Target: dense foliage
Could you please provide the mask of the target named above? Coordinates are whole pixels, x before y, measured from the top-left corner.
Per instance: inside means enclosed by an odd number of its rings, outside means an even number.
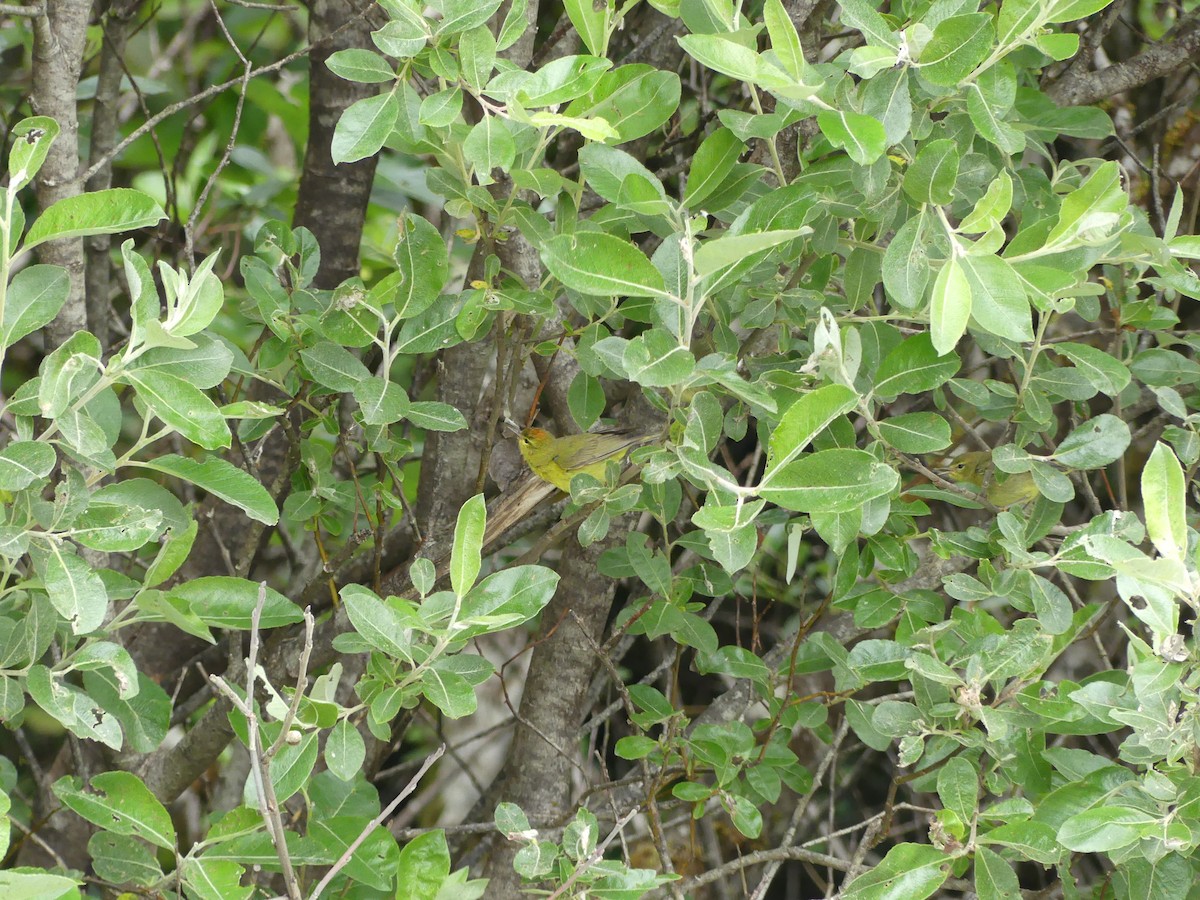
[[[0,559],[2,893],[33,897],[95,896],[505,898],[533,888],[558,896],[923,898],[941,892],[1183,898],[1193,893],[1200,842],[1200,652],[1190,631],[1200,597],[1194,477],[1200,462],[1196,384],[1197,221],[1195,7],[1088,0],[764,0],[562,0],[382,0],[376,5],[314,4],[304,48],[300,10],[255,3],[190,9],[113,2],[88,32],[88,4],[50,2],[4,31],[5,86],[7,183],[0,199]],[[524,469],[511,437],[535,415],[560,435],[618,421],[646,436],[632,466],[576,476],[567,499]],[[948,458],[975,450],[969,478],[946,479]]]

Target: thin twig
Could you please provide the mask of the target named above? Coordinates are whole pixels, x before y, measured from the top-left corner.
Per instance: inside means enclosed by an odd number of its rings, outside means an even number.
[[[604,852],[624,827],[638,812],[639,808],[635,807],[622,816],[604,840],[598,843],[595,849],[576,868],[568,880],[551,895],[547,900],[555,900],[565,894],[584,873],[602,859]]]
[[[780,845],[779,849],[784,850],[791,848],[796,833],[811,800],[820,786],[849,730],[849,717],[844,715],[842,721],[829,749],[814,775],[812,786],[795,809]],[[782,856],[769,862],[750,900],[762,900],[775,876],[783,860]]]
[[[210,175],[193,207],[184,229],[185,250],[184,262],[190,271],[193,267],[194,251],[194,235],[196,223],[218,178],[228,164],[236,144],[249,83],[252,73],[252,65],[240,49],[225,25],[214,0],[209,0],[217,23],[228,44],[244,67],[230,134],[223,155]]]
[[[212,676],[211,681],[216,689],[234,704],[247,719],[252,764],[251,771],[262,817],[281,865],[287,896],[292,900],[302,900],[298,881],[292,866],[286,843],[286,835],[268,768],[267,756],[262,747],[258,718],[254,710],[254,697],[261,637],[260,628],[261,615],[266,599],[266,582],[260,582],[258,600],[252,615],[249,655],[246,661],[246,698],[239,698],[226,681],[219,676]]]
[[[268,753],[268,758],[273,758],[281,748],[286,740],[308,686],[308,668],[313,646],[313,638],[315,627],[315,621],[311,608],[305,608],[304,612],[305,638],[300,657],[297,677],[292,700],[281,724],[280,732]]]
[[[310,895],[308,900],[316,900],[341,869],[348,864],[354,853],[367,837],[388,818],[397,806],[412,793],[431,766],[442,756],[446,749],[444,744],[428,756],[420,769],[401,792],[381,812],[375,819],[371,821],[347,848],[343,854],[316,886]]]
[[[233,86],[243,82],[244,77],[240,76],[212,86],[186,99],[170,105],[151,117],[90,166],[81,176],[83,180],[89,179],[98,171],[113,160],[130,145],[157,126],[161,122],[173,115],[211,97],[215,96]],[[252,70],[249,77],[255,77],[279,70],[310,53],[314,45],[308,45],[277,61]],[[321,40],[328,40],[332,35]]]

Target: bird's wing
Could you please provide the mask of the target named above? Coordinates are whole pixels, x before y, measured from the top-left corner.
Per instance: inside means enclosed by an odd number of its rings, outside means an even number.
[[[555,461],[566,470],[574,470],[598,463],[644,442],[648,438],[641,434],[618,428],[600,430],[590,433],[601,438],[590,445],[585,444],[556,454]]]

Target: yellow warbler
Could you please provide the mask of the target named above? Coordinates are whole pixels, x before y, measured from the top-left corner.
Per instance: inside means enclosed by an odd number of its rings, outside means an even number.
[[[1035,500],[1040,495],[1030,472],[1007,474],[994,469],[990,453],[982,451],[973,451],[962,454],[949,463],[942,472],[958,483],[969,483],[979,487],[983,486],[985,479],[989,479],[986,495],[988,502],[1001,509]]]
[[[608,460],[621,460],[629,450],[649,440],[647,435],[620,428],[608,428],[589,433],[557,437],[540,428],[525,428],[519,433],[518,442],[520,451],[531,470],[544,480],[569,493],[571,479],[575,474],[585,473],[603,481]]]

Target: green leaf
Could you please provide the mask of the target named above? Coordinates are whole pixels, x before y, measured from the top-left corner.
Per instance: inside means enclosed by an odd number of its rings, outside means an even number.
[[[958,176],[960,157],[956,143],[947,139],[930,141],[922,146],[913,162],[904,174],[903,189],[916,203],[925,203],[937,205],[946,205],[952,201],[955,183]]]
[[[1009,155],[1017,155],[1024,150],[1026,143],[1026,135],[1005,120],[1004,110],[992,102],[994,98],[987,93],[979,80],[968,85],[967,92],[967,111],[972,123],[982,137]]]
[[[231,442],[231,434],[224,418],[213,402],[189,380],[174,373],[161,370],[130,369],[123,373],[122,379],[134,387],[150,412],[191,442],[205,449],[229,448]]]
[[[333,163],[355,162],[377,154],[390,135],[400,114],[400,100],[394,92],[390,91],[356,101],[344,111],[335,128],[330,150]]]
[[[0,490],[11,491],[19,491],[50,474],[57,461],[57,455],[52,445],[39,441],[14,441],[0,451]]]
[[[420,557],[414,561],[409,570],[409,577],[420,595],[425,596],[432,590],[436,580],[436,569],[432,561],[424,557]]]
[[[309,780],[318,755],[317,735],[313,732],[304,733],[298,743],[285,742],[279,752],[271,759],[268,769],[269,776],[274,787],[276,798],[281,803],[298,792]],[[247,805],[258,806],[258,799],[254,791],[254,779],[247,779],[243,796]]]
[[[567,400],[573,419],[582,431],[587,431],[597,422],[606,405],[606,401],[601,383],[593,376],[581,371],[576,373],[568,389]]]
[[[589,186],[603,199],[616,203],[622,198],[622,187],[631,176],[638,176],[651,186],[657,196],[665,200],[667,195],[661,184],[653,173],[629,154],[604,144],[592,143],[584,146],[579,153],[580,169]]]
[[[882,278],[890,299],[899,306],[908,309],[916,308],[922,300],[929,279],[930,267],[924,239],[924,215],[919,213],[906,221],[891,239],[884,253],[882,264]]]
[[[56,875],[15,871],[0,871],[0,895],[15,900],[80,900],[81,895],[77,886],[84,882]]]
[[[547,242],[542,252],[542,257],[551,274],[569,288],[584,294],[600,296],[666,296],[662,276],[640,250],[627,241],[604,232],[582,231],[567,235],[558,235]]]
[[[620,135],[607,122],[601,119],[587,119],[572,117],[543,110],[535,112],[529,115],[529,122],[537,128],[546,129],[574,129],[589,141],[615,141]]]
[[[423,312],[405,321],[395,339],[392,349],[395,354],[418,354],[438,351],[462,342],[456,326],[457,312],[456,305],[446,298],[440,302],[436,302]]]
[[[198,460],[173,454],[169,454],[144,461],[130,461],[129,465],[134,465],[183,479],[241,509],[251,518],[267,525],[275,525],[278,521],[278,511],[268,491],[257,479],[223,459],[216,457],[208,457]]]
[[[980,900],[1018,900],[1022,897],[1019,880],[1011,864],[994,851],[987,847],[978,847],[974,856],[975,870],[975,886]]]
[[[880,158],[886,150],[886,135],[883,125],[874,118],[855,112],[837,110],[818,112],[817,121],[821,131],[833,146],[845,149],[852,160],[860,165],[870,165]]]
[[[465,502],[459,512],[455,529],[450,564],[450,575],[452,588],[460,598],[474,585],[481,566],[482,541],[486,525],[487,513],[483,494],[478,494]]]
[[[167,622],[185,633],[199,638],[215,645],[217,642],[210,629],[191,611],[188,603],[183,600],[174,600],[159,590],[145,590],[137,595],[134,602],[139,610],[148,620]]]
[[[1022,286],[1022,281],[1007,261],[992,255],[976,256],[968,255],[961,258],[964,272],[971,285],[971,317],[974,323],[993,335],[1019,342],[1033,341],[1032,320],[1029,303]]]
[[[170,600],[179,602],[208,626],[248,631],[252,626],[252,616],[258,604],[260,585],[246,579],[229,576],[211,576],[198,578],[175,586],[167,593]],[[304,619],[300,609],[283,595],[270,588],[265,588],[265,599],[260,617],[260,628],[267,629],[296,623]]]
[[[123,741],[120,726],[115,717],[97,705],[94,699],[75,685],[55,678],[45,666],[36,663],[28,671],[26,686],[30,696],[39,707],[78,737],[96,741],[115,750],[121,750]]]
[[[609,7],[607,3],[597,4],[592,0],[564,0],[564,9],[570,21],[589,52],[598,57],[605,56],[608,40],[607,30],[608,26]]]
[[[695,360],[689,349],[681,346],[676,339],[662,329],[652,329],[638,336],[626,344],[623,355],[624,372],[630,380],[648,387],[664,387],[680,384],[687,380],[695,368]]]
[[[999,174],[993,179],[984,195],[962,221],[958,229],[961,234],[973,234],[987,231],[1002,221],[1011,209],[1013,197],[1013,181],[1007,170],[1001,170]]]
[[[677,38],[680,45],[689,55],[710,69],[743,82],[753,83],[757,80],[759,69],[759,56],[757,52],[746,45],[717,34],[688,34]]]
[[[449,126],[460,119],[463,100],[463,94],[460,88],[455,87],[439,91],[424,98],[421,104],[419,118],[421,124],[431,127],[442,128]]]
[[[400,421],[406,414],[410,406],[409,398],[401,385],[377,376],[371,376],[358,383],[354,390],[354,396],[360,407],[365,424],[374,426],[387,425]]]
[[[852,74],[865,79],[871,79],[898,64],[898,54],[891,49],[867,45],[856,48],[851,52],[849,70]]]
[[[755,803],[743,796],[733,796],[734,808],[731,813],[731,820],[740,833],[745,837],[754,840],[760,837],[763,823],[762,814]]]
[[[128,887],[142,887],[146,888],[159,882],[163,877],[163,871],[156,857],[157,851],[136,837],[98,830],[88,841],[88,855],[97,876],[104,881]]]
[[[437,431],[452,432],[467,428],[466,419],[460,411],[449,404],[433,401],[419,401],[410,403],[404,411],[403,418],[420,428]]]
[[[320,341],[315,346],[300,350],[300,357],[309,373],[318,384],[340,392],[352,391],[359,382],[370,377],[370,372],[362,362],[344,347],[329,341]]]
[[[464,639],[493,630],[487,619],[497,617],[510,620],[502,627],[511,627],[529,620],[540,612],[553,596],[559,580],[558,574],[542,566],[524,565],[507,568],[489,575],[471,589],[464,598],[460,621],[466,627],[457,636]]]
[[[391,18],[383,27],[372,32],[371,37],[374,44],[385,54],[401,59],[411,58],[422,51],[431,35],[429,23],[421,14],[406,3],[389,4],[388,12]]]
[[[10,347],[18,340],[50,323],[57,315],[68,296],[70,283],[66,269],[60,266],[44,265],[32,265],[17,272],[8,285],[2,323],[0,327],[0,349]]]
[[[935,27],[932,37],[920,53],[919,70],[922,76],[935,84],[953,87],[969,75],[994,46],[995,38],[991,16],[983,13],[970,13],[944,19]]]
[[[35,116],[22,119],[12,127],[8,163],[8,171],[10,175],[8,189],[14,194],[26,185],[30,183],[43,164],[50,147],[60,132],[60,127],[53,118],[46,116]],[[15,230],[19,238],[20,228]]]
[[[409,609],[405,601],[398,601],[394,604],[384,601],[368,589],[359,585],[346,585],[339,591],[351,623],[357,633],[373,647],[389,656],[409,663],[413,662],[411,641],[408,636],[416,618],[415,613],[405,614],[401,611]]]
[[[324,756],[328,769],[344,782],[352,781],[359,772],[365,758],[365,742],[355,726],[346,718],[340,718],[331,730],[325,744]]]
[[[1054,351],[1066,357],[1083,373],[1089,382],[1101,392],[1114,397],[1126,388],[1131,379],[1129,368],[1106,351],[1083,344],[1067,342],[1053,345]]]
[[[1194,885],[1193,869],[1188,856],[1175,851],[1152,861],[1136,856],[1123,862],[1113,873],[1113,882],[1117,896],[1131,900],[1185,900]]]
[[[726,572],[732,575],[744,568],[751,562],[758,548],[759,534],[755,526],[751,524],[733,530],[705,532],[711,552],[716,560]]]
[[[610,60],[583,55],[560,57],[551,61],[525,79],[516,93],[516,100],[526,108],[555,106],[573,101],[592,90],[612,64]]]
[[[438,35],[456,34],[486,23],[499,8],[503,0],[443,0],[442,5],[443,17],[437,28]]]
[[[862,112],[880,121],[884,128],[886,144],[891,147],[901,142],[910,133],[913,120],[913,107],[908,67],[898,67],[881,73],[870,79],[863,91]]]
[[[471,715],[476,711],[478,702],[474,689],[466,679],[452,671],[441,671],[436,663],[433,667],[426,669],[422,674],[421,681],[423,694],[448,718],[455,719]]]
[[[656,637],[662,634],[669,634],[679,643],[696,649],[702,653],[711,655],[717,652],[719,645],[719,639],[715,630],[711,624],[696,614],[683,611],[667,603],[661,603],[652,608],[659,613],[659,620],[654,623],[651,613],[647,615],[647,625],[656,625],[652,633]]]
[[[965,332],[972,313],[973,299],[971,284],[957,256],[953,256],[942,265],[935,280],[931,298],[930,319],[930,335],[933,347],[939,354],[951,354],[959,340]]]
[[[859,876],[843,889],[840,896],[843,900],[921,900],[933,894],[944,882],[950,873],[951,858],[933,846],[902,843],[891,848],[883,860],[871,870]]]
[[[706,241],[699,246],[694,255],[695,272],[702,277],[706,277],[744,261],[749,255],[764,251],[812,233],[813,229],[808,226],[796,229],[778,230],[732,235],[727,235]]]
[[[497,41],[488,25],[481,25],[462,34],[459,39],[459,58],[462,71],[462,77],[468,86],[476,91],[482,91],[490,79],[495,68],[497,53]],[[457,86],[451,86],[439,94],[456,94],[457,98],[449,102],[454,111],[454,116],[448,122],[445,111],[439,118],[447,125],[456,120],[462,105],[462,92]],[[509,6],[509,17],[511,17],[518,4],[514,3]],[[425,103],[422,102],[422,117],[425,113]],[[525,23],[521,21],[519,26],[524,27]]]
[[[395,80],[396,73],[388,62],[378,54],[367,49],[351,48],[336,51],[327,58],[326,63],[330,70],[341,77],[359,83],[381,83]]]
[[[958,370],[962,361],[953,353],[940,354],[934,349],[930,335],[923,333],[908,338],[888,353],[880,364],[877,372],[874,394],[883,399],[891,399],[903,393],[915,394],[930,391],[952,378]]]
[[[91,777],[91,790],[84,790],[81,779],[73,777],[60,778],[52,787],[54,794],[69,808],[86,820],[114,833],[139,837],[158,847],[171,851],[176,850],[176,834],[168,812],[138,777],[124,771],[109,771]]]
[[[716,190],[732,170],[740,155],[745,149],[745,145],[727,128],[722,127],[717,129],[705,138],[693,156],[687,179],[687,184],[683,201],[685,206],[695,207]]]
[[[864,451],[848,449],[831,449],[809,455],[772,470],[768,485],[759,489],[760,496],[784,508],[799,511],[846,512],[861,507],[870,500],[890,494],[899,485],[899,478],[895,470]]]
[[[1067,195],[1062,201],[1057,222],[1045,239],[1045,248],[1052,249],[1074,246],[1083,236],[1098,233],[1105,234],[1115,227],[1119,214],[1128,207],[1128,199],[1122,188],[1119,163],[1106,162],[1099,165],[1078,189]]]
[[[529,9],[529,0],[510,0],[509,11],[504,14],[504,24],[500,25],[500,33],[496,38],[496,48],[501,54],[518,41],[524,33],[529,30],[529,23],[526,15]]]
[[[148,346],[186,352],[195,348],[195,342],[185,339],[201,332],[210,325],[223,306],[224,300],[224,287],[212,271],[219,255],[219,251],[208,256],[191,276],[160,261],[159,270],[166,297],[167,316],[161,321],[153,320],[146,322],[146,342]],[[159,352],[160,360],[167,354]],[[209,343],[214,339],[205,335]]]
[[[1062,441],[1052,458],[1060,464],[1069,468],[1086,470],[1100,468],[1109,464],[1123,455],[1130,443],[1131,437],[1128,425],[1121,419],[1109,414],[1102,414],[1080,425]]]
[[[233,366],[234,354],[228,345],[208,334],[196,334],[191,338],[192,348],[161,347],[148,350],[132,363],[131,368],[142,371],[149,370],[166,372],[184,378],[198,388],[209,389],[221,383],[229,374]]]
[[[644,63],[619,67],[604,74],[589,96],[575,101],[566,110],[567,116],[603,120],[617,133],[614,143],[624,143],[647,135],[668,121],[679,105],[681,90],[679,77],[674,71],[659,71]]]
[[[462,145],[463,156],[474,168],[476,177],[482,185],[492,182],[491,172],[497,168],[508,170],[514,162],[517,148],[513,137],[505,120],[496,115],[487,115],[471,128]]]
[[[45,241],[99,234],[112,234],[154,225],[167,216],[158,203],[141,191],[125,188],[115,188],[65,197],[55,203],[34,222],[26,236],[23,248],[29,250]]]
[[[769,483],[774,471],[793,461],[821,431],[837,418],[855,408],[859,400],[858,394],[851,388],[838,384],[829,384],[803,395],[786,410],[769,438],[766,474],[763,483]]]
[[[1113,0],[1058,0],[1050,4],[1046,14],[1046,21],[1053,24],[1069,22],[1088,17],[1110,6]]]
[[[93,494],[86,510],[75,520],[69,533],[79,543],[87,547],[108,552],[131,552],[140,548],[163,531],[163,511],[128,504],[115,485],[102,488]]]
[[[978,773],[970,761],[960,755],[947,760],[938,772],[937,781],[937,792],[944,807],[954,812],[962,822],[969,822],[973,820],[977,807],[977,800],[980,788]]]
[[[437,829],[418,835],[401,848],[397,875],[399,885],[404,885],[404,893],[412,900],[436,900],[450,872],[451,861],[444,831]]]
[[[658,742],[647,737],[639,735],[631,735],[620,738],[614,747],[614,754],[620,758],[628,760],[636,760],[645,758],[658,749]]]
[[[719,648],[714,654],[698,656],[696,660],[696,670],[702,674],[719,674],[734,678],[743,678],[758,682],[764,686],[768,684],[772,672],[759,657],[745,648],[728,645]]]
[[[148,886],[157,882],[164,876],[153,850],[143,842],[131,836],[98,830],[87,842],[89,858],[97,876],[111,883],[118,884],[130,883],[139,886]]]
[[[106,589],[98,574],[82,559],[69,550],[69,545],[50,544],[48,550],[42,557],[39,564],[44,587],[55,610],[66,619],[74,634],[85,634],[95,631],[102,625],[108,609],[109,600]]]
[[[1071,628],[1073,608],[1065,593],[1055,585],[1038,575],[1027,573],[1027,577],[1023,580],[1026,592],[1032,601],[1038,621],[1047,634],[1057,635],[1066,633]]]
[[[889,26],[887,21],[877,10],[873,0],[839,0],[842,21],[848,26],[861,32],[867,39],[869,44],[888,48],[892,50],[898,50],[900,45],[898,37]]]
[[[798,80],[803,80],[808,68],[797,31],[781,0],[767,0],[763,12],[772,48],[777,58],[788,73]]]
[[[938,414],[930,412],[919,412],[897,415],[878,421],[879,436],[891,446],[902,452],[914,454],[932,453],[947,448],[953,439],[949,423]]]
[[[1155,817],[1141,810],[1114,806],[1098,806],[1071,816],[1062,823],[1057,835],[1058,841],[1068,849],[1075,852],[1090,853],[1110,852],[1130,845],[1157,827],[1161,829],[1161,822]]]
[[[143,674],[138,672],[134,686],[135,694],[127,697],[121,695],[130,693],[130,687],[120,679],[115,671],[102,669],[84,673],[83,681],[88,696],[100,707],[116,719],[122,729],[127,747],[136,753],[150,753],[160,746],[171,724],[171,700],[159,686]]]
[[[1141,485],[1147,530],[1152,543],[1163,557],[1182,560],[1187,549],[1188,541],[1186,522],[1186,490],[1184,472],[1173,452],[1167,445],[1157,442],[1142,472]]]

